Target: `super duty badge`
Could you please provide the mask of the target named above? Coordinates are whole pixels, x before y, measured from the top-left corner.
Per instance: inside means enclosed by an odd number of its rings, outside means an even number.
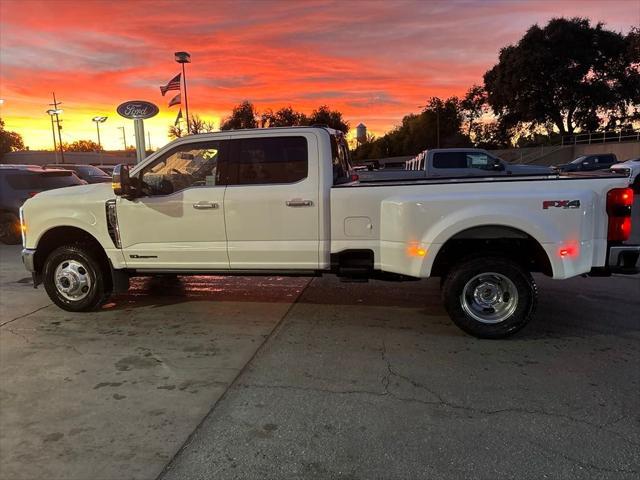
[[[576,209],[580,208],[580,200],[544,200],[543,203],[543,209],[555,208],[572,209]]]

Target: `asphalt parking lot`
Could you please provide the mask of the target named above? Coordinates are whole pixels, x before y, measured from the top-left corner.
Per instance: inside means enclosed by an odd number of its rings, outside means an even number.
[[[440,305],[438,280],[404,283],[343,284],[333,278],[258,278],[182,277],[178,279],[136,279],[129,294],[116,297],[100,312],[73,315],[52,306],[42,288],[34,290],[18,259],[19,247],[0,246],[0,478],[5,479],[50,479],[359,478],[637,478],[640,473],[640,277],[578,278],[561,282],[539,277],[540,301],[536,319],[516,337],[501,341],[481,341],[465,335],[453,326]]]

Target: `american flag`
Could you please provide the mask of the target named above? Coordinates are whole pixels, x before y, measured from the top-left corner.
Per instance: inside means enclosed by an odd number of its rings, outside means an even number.
[[[167,85],[159,87],[163,97],[165,95],[167,91],[172,90],[180,90],[181,82],[181,73],[179,73],[179,74],[169,81]]]

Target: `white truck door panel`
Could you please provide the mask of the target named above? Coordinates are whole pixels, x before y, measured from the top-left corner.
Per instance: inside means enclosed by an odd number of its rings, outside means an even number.
[[[191,188],[175,194],[164,197],[147,197],[133,200],[119,199],[118,208],[118,219],[125,258],[128,267],[139,268],[222,269],[227,269],[229,265],[227,257],[223,207],[225,186],[209,188],[205,187]]]
[[[144,184],[144,195],[131,200],[119,197],[117,207],[118,221],[123,251],[127,267],[138,268],[198,270],[229,269],[224,216],[224,193],[226,188],[220,172],[223,140],[192,142],[179,145],[143,168],[141,173]]]
[[[231,141],[229,162],[235,171],[235,181],[230,180],[225,195],[225,216],[228,244],[228,252],[231,269],[317,269],[319,264],[319,207],[318,150],[316,137],[312,134],[283,134],[267,137],[242,137]]]

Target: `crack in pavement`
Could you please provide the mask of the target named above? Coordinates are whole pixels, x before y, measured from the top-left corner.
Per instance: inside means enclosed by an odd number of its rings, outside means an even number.
[[[22,334],[17,332],[11,328],[7,328],[6,331],[10,333],[23,339],[26,344],[39,348],[49,348],[53,349],[58,348],[64,348],[73,351],[79,355],[84,355],[74,345],[66,344],[44,343],[46,342],[35,343],[31,341],[28,337]]]
[[[236,387],[309,391],[337,395],[365,395],[379,397],[388,397],[400,402],[409,403],[417,403],[430,406],[441,407],[475,413],[488,416],[501,414],[516,413],[531,415],[539,415],[554,418],[559,418],[601,430],[610,434],[630,445],[636,447],[640,444],[629,439],[618,432],[605,428],[619,422],[623,417],[604,424],[599,424],[565,414],[547,411],[543,409],[529,409],[517,407],[512,407],[497,409],[486,409],[458,404],[444,398],[441,394],[414,380],[398,372],[393,366],[388,357],[386,346],[383,340],[381,353],[381,357],[386,366],[386,374],[381,378],[382,391],[362,390],[346,390],[312,387],[304,387],[289,385],[274,385],[243,383],[238,383]],[[413,386],[426,392],[436,400],[432,400],[401,396],[391,390],[390,386],[391,377],[396,377],[409,383]]]
[[[22,318],[28,317],[29,316],[52,305],[54,303],[50,303],[31,312],[19,316],[2,323],[0,323],[0,327],[2,327]]]
[[[238,385],[239,380],[245,372],[249,370],[254,362],[260,355],[263,350],[270,344],[273,338],[277,337],[284,327],[286,320],[315,278],[310,278],[304,286],[300,290],[298,294],[278,321],[268,334],[264,337],[263,341],[257,347],[253,354],[230,382],[224,392],[218,397],[199,423],[172,457],[168,461],[165,466],[155,479],[162,480],[171,469],[174,463],[187,449],[194,441],[198,433],[202,428],[205,423],[213,414],[216,409],[226,398],[228,393]]]

